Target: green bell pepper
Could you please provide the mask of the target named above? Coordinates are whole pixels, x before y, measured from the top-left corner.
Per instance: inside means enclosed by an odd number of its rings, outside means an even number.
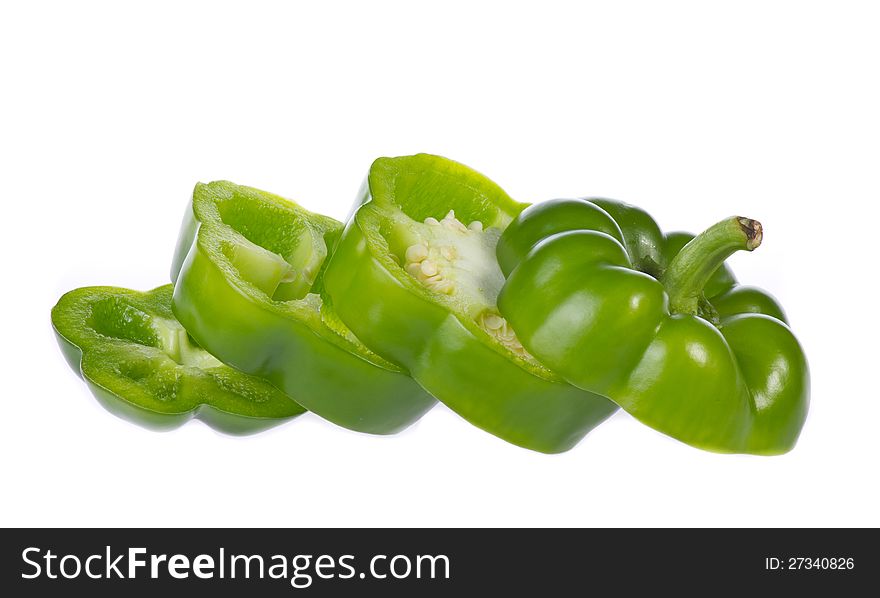
[[[60,346],[70,366],[83,378],[102,405],[116,415],[152,429],[172,429],[195,417],[224,432],[235,434],[253,433],[272,426],[304,413],[304,409],[265,380],[242,373],[223,364],[193,342],[171,313],[172,286],[167,285],[146,293],[111,287],[89,287],[73,290],[62,296],[52,311],[52,322]]]
[[[494,302],[504,280],[495,257],[495,246],[502,231],[524,207],[487,178],[462,165],[437,156],[423,155],[378,159],[372,165],[350,219],[324,273],[324,285],[341,319],[370,347],[384,357],[406,368],[426,390],[473,424],[512,443],[546,453],[566,451],[617,408],[608,400],[567,384],[523,350],[513,330],[499,313]]]
[[[197,342],[221,360],[247,373],[268,379],[309,410],[341,426],[363,432],[386,434],[398,431],[419,418],[436,403],[402,369],[373,353],[338,319],[322,291],[323,268],[330,249],[343,226],[331,218],[311,213],[288,200],[262,191],[225,182],[197,184],[184,221],[171,271],[175,287],[172,303],[174,313]]]
[[[737,250],[753,251],[762,241],[762,227],[757,221],[738,217],[723,220],[696,237],[678,233],[666,236],[644,211],[612,200],[555,200],[528,208],[507,228],[498,245],[499,260],[509,276],[497,300],[501,312],[516,329],[521,342],[528,351],[575,386],[606,396],[647,425],[691,445],[713,451],[764,454],[781,454],[793,448],[805,420],[809,402],[809,373],[805,355],[775,298],[756,288],[739,286],[723,262]]]

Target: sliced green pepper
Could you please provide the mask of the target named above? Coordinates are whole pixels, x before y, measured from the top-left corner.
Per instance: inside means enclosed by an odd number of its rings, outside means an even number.
[[[262,191],[225,182],[197,184],[182,229],[172,269],[175,286],[172,305],[178,319],[201,345],[224,362],[241,370],[270,380],[308,409],[337,424],[358,431],[382,434],[397,432],[419,418],[436,403],[403,370],[367,349],[339,319],[322,293],[322,267],[343,225],[331,218],[314,214],[287,200]]]
[[[236,434],[252,433],[273,426],[305,412],[303,408],[265,380],[242,373],[223,364],[193,342],[171,313],[172,286],[167,285],[146,293],[111,287],[89,287],[77,289],[62,296],[52,311],[52,321],[58,341],[69,364],[83,378],[102,405],[114,414],[152,429],[172,429],[195,417],[224,432]]]
[[[757,221],[736,217],[724,220],[694,238],[679,232],[665,237],[650,217],[637,208],[609,200],[557,200],[528,208],[507,228],[498,245],[499,258],[509,275],[498,301],[501,313],[513,324],[525,348],[575,386],[607,396],[644,423],[686,443],[712,451],[763,454],[781,454],[793,448],[808,412],[809,374],[805,356],[776,300],[756,288],[739,286],[723,262],[737,250],[753,251],[762,242],[762,227]]]
[[[353,213],[324,274],[324,284],[340,317],[371,349],[406,368],[423,387],[470,422],[514,444],[544,452],[561,452],[571,447],[615,410],[615,405],[603,398],[573,387],[524,352],[513,330],[499,314],[494,301],[504,280],[495,257],[495,246],[502,231],[524,207],[483,175],[442,157],[423,155],[378,159],[373,163]]]

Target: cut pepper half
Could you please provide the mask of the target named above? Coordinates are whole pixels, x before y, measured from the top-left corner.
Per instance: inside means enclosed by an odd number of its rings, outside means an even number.
[[[226,364],[270,380],[309,410],[345,428],[377,434],[393,433],[413,423],[436,403],[400,368],[369,350],[339,319],[322,291],[323,269],[330,249],[341,231],[341,222],[308,211],[290,201],[263,191],[222,181],[196,185],[182,228],[171,272],[175,287],[172,304],[175,315],[197,341]]]
[[[67,292],[52,309],[52,323],[62,350],[71,367],[82,376],[98,400],[112,413],[151,429],[173,429],[195,417],[224,432],[238,434],[256,432],[278,424],[305,412],[303,408],[265,380],[245,374],[225,365],[194,343],[171,313],[172,286],[167,285],[145,293],[113,287],[86,287]]]
[[[645,212],[628,204],[604,200],[555,200],[525,209],[504,233],[498,245],[499,257],[509,275],[498,300],[501,313],[513,324],[525,349],[577,387],[607,396],[642,422],[683,442],[712,451],[763,454],[781,454],[793,448],[806,418],[809,401],[809,373],[805,355],[775,298],[757,288],[740,286],[724,261],[737,250],[751,251],[760,245],[763,234],[760,222],[740,217],[727,218],[696,237],[679,232],[665,236]]]
[[[378,159],[372,165],[353,212],[324,274],[324,285],[341,319],[374,351],[405,368],[429,392],[473,424],[512,443],[546,453],[566,451],[616,409],[609,400],[571,386],[528,354],[519,342],[515,332],[498,311],[495,300],[504,280],[495,255],[499,235],[525,205],[514,201],[492,181],[465,166],[438,156],[424,155]]]

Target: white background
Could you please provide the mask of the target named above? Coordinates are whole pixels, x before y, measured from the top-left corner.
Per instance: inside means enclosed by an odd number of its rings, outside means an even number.
[[[880,195],[880,13],[871,2],[486,3],[444,2],[289,3],[103,2],[5,3],[0,11],[0,170],[2,174],[2,432],[0,436],[0,525],[206,526],[880,526],[878,482],[878,199]],[[49,324],[49,310],[62,293],[77,286],[107,284],[146,289],[165,283],[180,217],[194,182],[224,178],[280,193],[341,220],[373,158],[422,151],[443,154],[483,171],[520,201],[597,194],[641,204],[666,228],[697,230],[735,212],[764,222],[765,245],[731,260],[741,280],[769,288],[783,303],[808,354],[813,376],[812,408],[798,447],[783,457],[720,456],[689,448],[618,414],[566,455],[546,456],[513,447],[467,424],[441,405],[405,433],[383,439],[344,431],[309,415],[259,436],[232,439],[195,421],[172,433],[151,433],[104,412],[61,358]]]

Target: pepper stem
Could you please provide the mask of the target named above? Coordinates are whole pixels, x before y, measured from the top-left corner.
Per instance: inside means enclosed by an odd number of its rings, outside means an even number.
[[[670,312],[675,313],[696,315],[700,313],[700,305],[703,298],[703,289],[709,279],[728,257],[740,250],[752,251],[761,244],[763,235],[762,226],[758,221],[741,217],[731,217],[715,224],[686,244],[671,262],[664,275],[663,282],[670,300]]]

